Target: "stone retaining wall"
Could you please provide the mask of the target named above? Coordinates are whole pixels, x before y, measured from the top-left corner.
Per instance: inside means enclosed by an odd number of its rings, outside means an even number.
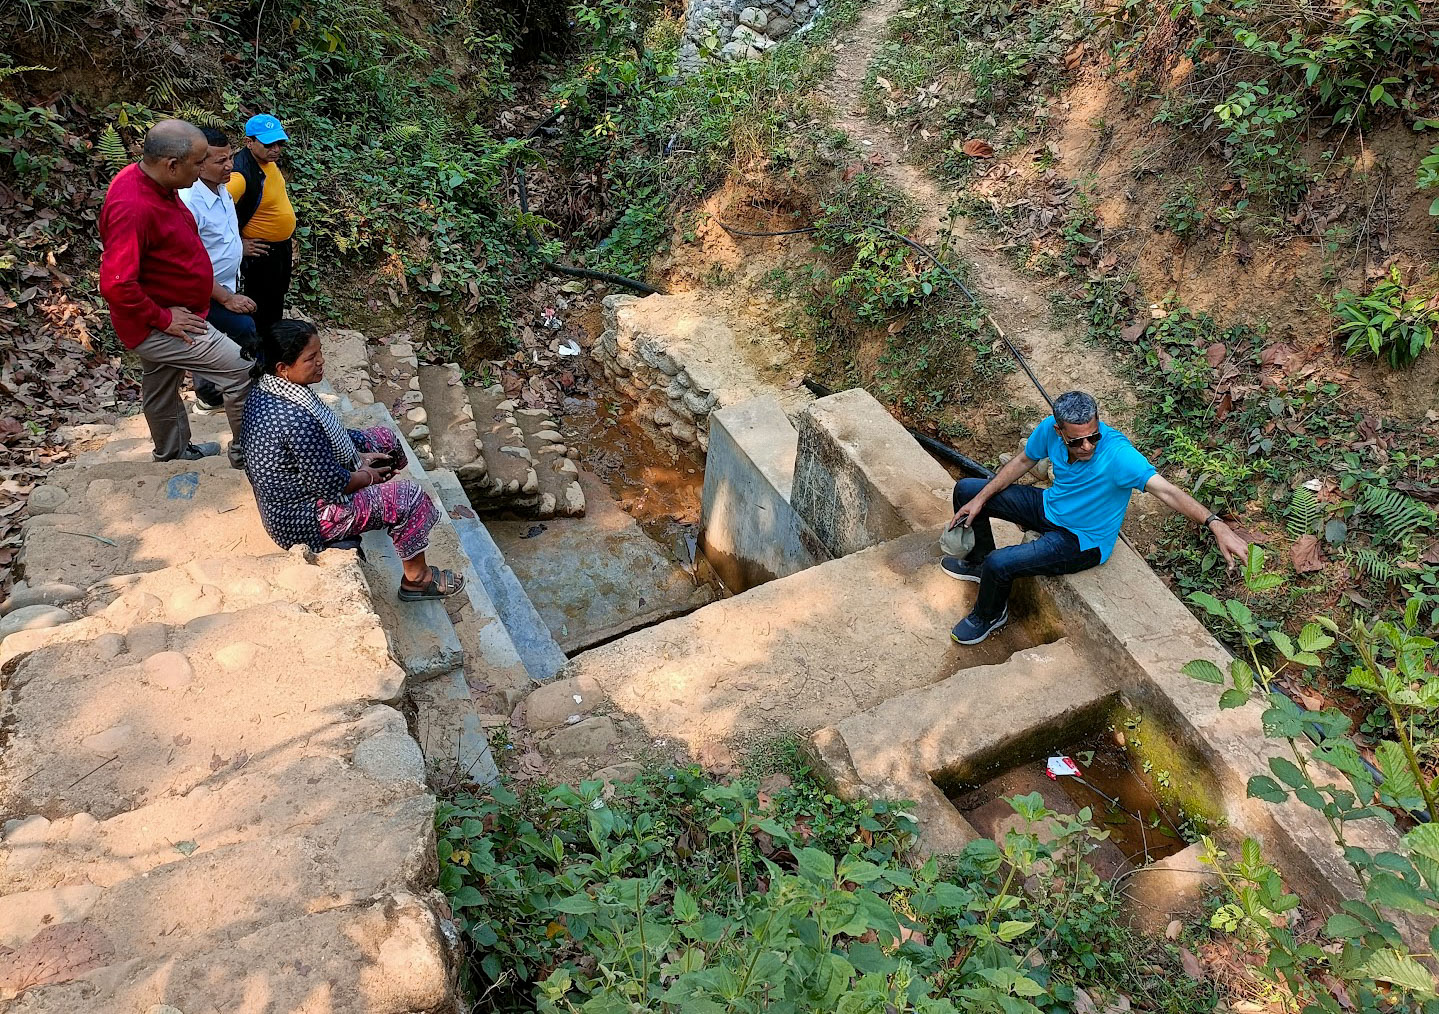
[[[606,328],[592,352],[607,379],[623,397],[634,403],[635,418],[660,442],[708,451],[708,415],[719,403],[718,395],[711,391],[671,354],[663,336],[617,326],[615,314],[618,299],[632,301],[632,297],[610,297],[605,298]]]
[[[704,59],[757,60],[768,50],[784,39],[807,28],[822,11],[820,0],[691,0],[686,17],[686,26],[679,57],[681,71],[688,73],[698,70]]]

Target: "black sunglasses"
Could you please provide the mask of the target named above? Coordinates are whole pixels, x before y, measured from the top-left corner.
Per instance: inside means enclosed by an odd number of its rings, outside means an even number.
[[[1061,437],[1062,442],[1069,448],[1074,448],[1086,444],[1092,444],[1097,445],[1103,434],[1098,430],[1093,433],[1072,438]]]

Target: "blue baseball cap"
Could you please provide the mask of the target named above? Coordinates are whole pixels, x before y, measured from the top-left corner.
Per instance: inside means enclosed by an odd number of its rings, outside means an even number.
[[[266,145],[279,141],[288,141],[288,136],[281,125],[279,120],[271,114],[257,114],[249,119],[245,125],[245,133],[247,137],[252,137]]]

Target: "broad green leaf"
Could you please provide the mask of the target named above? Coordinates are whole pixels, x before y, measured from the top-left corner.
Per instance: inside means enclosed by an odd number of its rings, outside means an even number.
[[[1225,681],[1224,675],[1217,665],[1211,661],[1203,659],[1197,659],[1189,662],[1182,667],[1181,672],[1191,678],[1215,685],[1223,685]]]
[[[1420,809],[1423,804],[1423,795],[1416,777],[1400,744],[1387,740],[1381,742],[1375,750],[1377,764],[1384,776],[1380,789],[1406,809]]]
[[[1368,928],[1361,922],[1353,916],[1345,913],[1336,913],[1327,920],[1325,927],[1325,933],[1329,936],[1335,938],[1357,938],[1366,933]]]
[[[1406,954],[1390,950],[1376,952],[1359,966],[1360,973],[1373,979],[1388,982],[1401,989],[1408,991],[1417,999],[1429,1000],[1435,997],[1435,980],[1429,971],[1417,961]]]
[[[1219,618],[1228,619],[1228,614],[1221,602],[1213,596],[1204,592],[1193,592],[1188,597],[1191,601],[1200,606],[1212,615]]]
[[[1298,766],[1287,758],[1278,756],[1269,758],[1269,766],[1272,772],[1283,782],[1291,788],[1296,788],[1305,783],[1305,778]]]
[[[1293,643],[1288,636],[1281,631],[1270,631],[1270,638],[1274,645],[1286,659],[1293,660],[1295,653],[1295,649]]]
[[[1301,651],[1310,652],[1318,652],[1326,649],[1334,644],[1334,638],[1326,633],[1319,623],[1311,622],[1303,627],[1298,636],[1297,643]]]
[[[1288,793],[1273,779],[1264,775],[1254,775],[1247,782],[1247,795],[1252,798],[1256,798],[1275,803],[1282,803],[1288,800]]]
[[[584,893],[579,893],[550,904],[551,910],[562,913],[581,915],[595,913],[600,909],[594,899]]]
[[[1395,909],[1418,915],[1432,916],[1432,911],[1420,891],[1391,872],[1381,872],[1374,875],[1366,886],[1366,897],[1372,903],[1383,908]]]
[[[1246,629],[1252,628],[1255,624],[1253,613],[1246,604],[1235,600],[1227,600],[1226,607],[1229,614],[1237,626]]]
[[[466,885],[449,897],[451,902],[456,908],[481,906],[486,903],[485,897],[478,889],[471,885]]]
[[[861,886],[868,886],[878,880],[883,879],[885,871],[873,863],[853,856],[846,856],[839,866],[838,871],[838,877],[840,881],[852,882]]]
[[[674,916],[682,922],[691,922],[699,917],[699,906],[693,896],[682,887],[676,887],[673,905]]]
[[[997,935],[1001,941],[1010,942],[1032,929],[1035,924],[1030,921],[1009,920],[1001,923],[997,930]]]
[[[1414,854],[1439,862],[1439,824],[1429,822],[1418,826],[1406,834],[1403,839],[1404,845]]]
[[[739,829],[733,821],[726,817],[721,816],[710,823],[706,829],[711,833],[732,833]]]
[[[1230,664],[1230,675],[1234,688],[1242,692],[1247,696],[1252,693],[1255,681],[1255,674],[1249,664],[1237,658]]]
[[[1241,690],[1231,688],[1224,691],[1221,695],[1218,702],[1221,709],[1230,709],[1242,707],[1249,702],[1249,695]]]
[[[799,850],[796,856],[798,870],[804,878],[818,884],[829,885],[834,883],[836,871],[834,857],[822,850],[808,847]]]

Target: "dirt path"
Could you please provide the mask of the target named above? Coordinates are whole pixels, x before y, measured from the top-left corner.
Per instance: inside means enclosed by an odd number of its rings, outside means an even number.
[[[1107,364],[1102,350],[1088,346],[1079,327],[1056,326],[1043,283],[1021,274],[1000,254],[985,246],[994,241],[966,219],[958,218],[953,238],[954,249],[971,265],[971,286],[1028,361],[1052,396],[1077,386],[1093,393],[1111,416],[1126,422],[1134,404],[1134,394]],[[819,92],[835,109],[834,125],[849,135],[874,169],[912,199],[920,213],[912,235],[920,242],[933,243],[938,237],[956,195],[942,190],[922,169],[905,161],[907,146],[904,136],[865,117],[861,92],[867,71],[884,37],[887,24],[902,6],[902,0],[881,0],[865,8],[856,24],[842,35],[836,48],[837,66],[831,80]],[[1021,371],[1006,381],[1010,402],[1044,412],[1048,408]],[[1028,427],[1018,419],[991,419],[987,432],[1000,439],[1007,424],[1018,435]]]

